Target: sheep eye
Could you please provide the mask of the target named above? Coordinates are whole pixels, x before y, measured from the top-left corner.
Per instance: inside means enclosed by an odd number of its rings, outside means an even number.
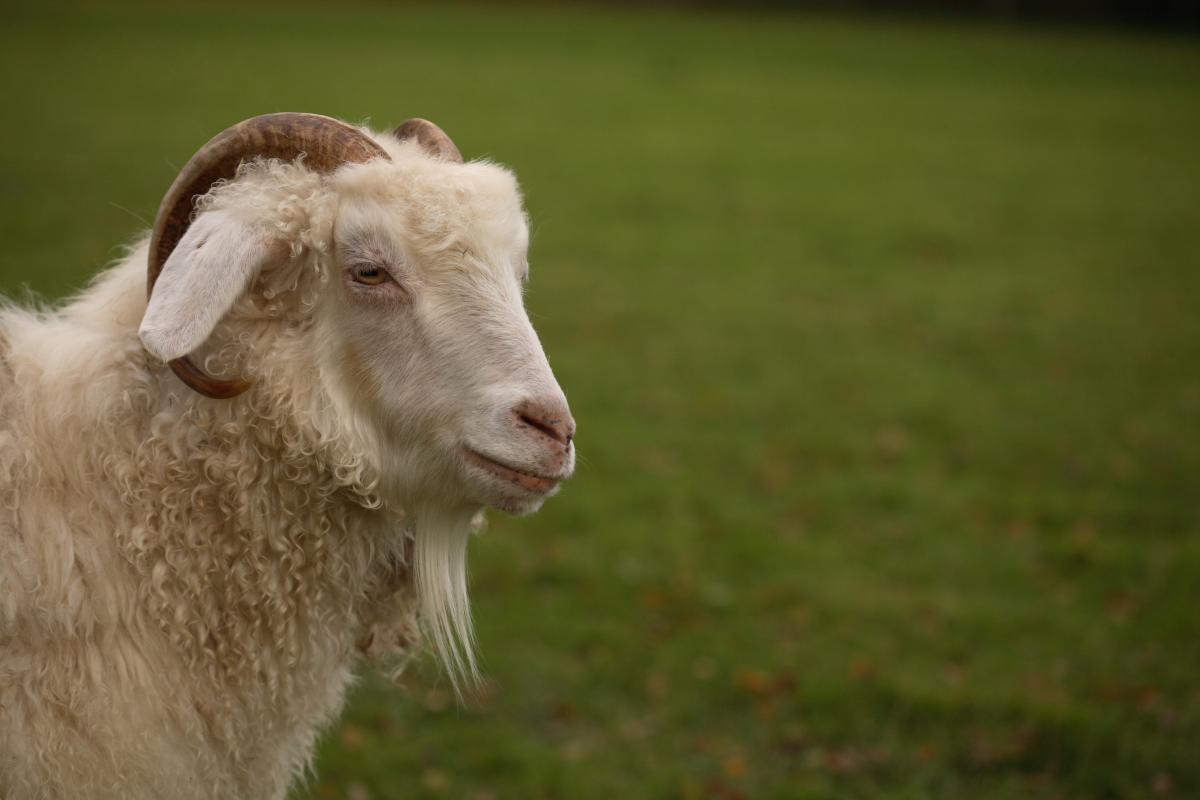
[[[388,273],[379,266],[372,264],[356,264],[350,268],[351,277],[357,283],[365,285],[374,286],[379,285],[387,281],[389,277]]]

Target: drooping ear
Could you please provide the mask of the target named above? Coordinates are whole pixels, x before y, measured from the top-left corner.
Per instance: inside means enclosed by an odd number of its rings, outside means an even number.
[[[203,344],[225,314],[242,295],[266,263],[284,254],[284,245],[224,209],[202,213],[192,224],[168,258],[155,284],[138,334],[147,351],[166,362],[189,354]]]

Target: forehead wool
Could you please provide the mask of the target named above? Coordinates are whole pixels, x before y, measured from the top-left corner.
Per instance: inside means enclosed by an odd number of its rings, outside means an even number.
[[[523,249],[527,241],[527,229],[521,196],[515,177],[505,168],[488,162],[452,163],[429,158],[415,144],[403,143],[390,146],[392,160],[347,166],[330,179],[343,204],[374,205],[395,216],[409,242],[430,254],[453,247],[469,249],[483,254],[510,253]]]
[[[306,168],[302,160],[292,163],[258,159],[242,164],[235,180],[219,182],[205,195],[196,199],[197,213],[221,209],[253,220],[266,234],[292,242],[294,252],[306,246],[320,252],[330,252],[340,210],[374,208],[393,218],[408,244],[431,256],[451,248],[467,249],[487,257],[523,253],[529,238],[520,190],[513,174],[502,166],[483,161],[460,164],[430,158],[414,143],[381,139],[392,160],[347,165],[327,177]]]

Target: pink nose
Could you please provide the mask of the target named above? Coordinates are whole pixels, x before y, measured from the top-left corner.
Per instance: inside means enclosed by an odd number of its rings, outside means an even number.
[[[565,446],[569,446],[575,434],[576,426],[566,405],[562,402],[525,400],[512,409],[520,424],[548,437]]]

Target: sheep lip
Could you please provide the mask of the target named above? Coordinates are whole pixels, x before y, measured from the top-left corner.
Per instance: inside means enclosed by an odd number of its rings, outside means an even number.
[[[469,462],[485,470],[507,482],[513,484],[526,491],[538,494],[544,494],[549,492],[557,486],[559,479],[520,470],[490,458],[468,447],[464,447],[463,450]]]

